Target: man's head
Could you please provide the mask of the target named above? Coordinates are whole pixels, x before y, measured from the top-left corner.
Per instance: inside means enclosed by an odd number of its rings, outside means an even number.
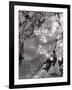
[[[55,53],[55,50],[53,50],[53,53]]]

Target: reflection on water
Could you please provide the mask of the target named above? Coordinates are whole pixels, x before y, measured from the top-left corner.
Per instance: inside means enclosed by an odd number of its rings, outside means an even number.
[[[41,57],[39,56],[37,57],[36,57],[29,61],[24,60],[22,64],[21,66],[20,64],[19,71],[19,77],[20,79],[24,79],[33,78],[33,77],[40,69],[43,65],[43,61],[44,57],[42,55]]]

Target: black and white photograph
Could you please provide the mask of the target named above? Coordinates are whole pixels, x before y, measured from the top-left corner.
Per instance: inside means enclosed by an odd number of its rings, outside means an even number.
[[[62,77],[63,75],[63,13],[53,12],[47,12],[31,11],[22,11],[22,10],[18,12],[19,14],[19,79],[24,79],[45,78],[58,77]]]
[[[70,83],[70,56],[69,52],[70,48],[68,49],[70,41],[69,37],[70,35],[70,16],[69,18],[70,12],[70,6],[68,5],[60,5],[50,4],[32,3],[12,2],[10,4],[10,26],[11,32],[10,32],[12,43],[11,53],[12,54],[10,54],[12,58],[10,61],[10,69],[12,72],[13,77],[12,75],[11,77],[11,71],[10,74],[10,88],[26,87],[34,87],[38,86],[38,87],[42,86],[46,86],[63,85],[69,85]],[[12,29],[13,31],[13,36],[12,33]],[[15,60],[12,60],[13,59]]]

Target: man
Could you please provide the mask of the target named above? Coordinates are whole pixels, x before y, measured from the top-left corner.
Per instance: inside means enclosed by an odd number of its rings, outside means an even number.
[[[46,71],[48,72],[51,66],[52,62],[52,58],[47,58],[47,60],[43,63],[46,64],[46,67],[42,69],[48,70]]]
[[[51,56],[53,57],[53,61],[52,62],[54,67],[57,61],[57,56],[55,50],[53,50],[53,54]]]

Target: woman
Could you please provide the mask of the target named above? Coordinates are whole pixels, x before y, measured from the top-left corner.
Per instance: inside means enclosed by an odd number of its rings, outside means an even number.
[[[46,64],[46,68],[42,68],[44,69],[48,71],[46,72],[48,72],[51,66],[53,59],[51,56],[50,58],[46,58],[48,59],[43,63]]]

